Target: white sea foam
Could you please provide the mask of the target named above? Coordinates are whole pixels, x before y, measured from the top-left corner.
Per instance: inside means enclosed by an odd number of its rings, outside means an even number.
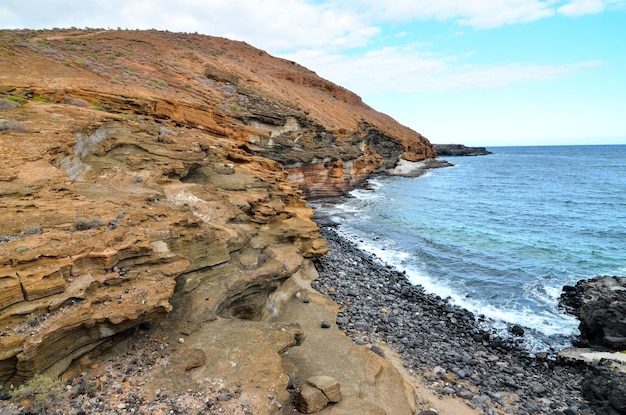
[[[488,299],[470,297],[459,290],[459,286],[454,287],[451,282],[429,276],[415,264],[410,261],[411,255],[396,248],[393,242],[388,240],[372,240],[363,235],[348,231],[344,228],[342,232],[342,236],[354,243],[362,250],[372,255],[382,263],[392,266],[400,272],[404,272],[411,283],[422,286],[426,292],[448,300],[452,303],[470,311],[477,316],[481,315],[488,321],[489,326],[504,336],[508,336],[508,326],[517,325],[527,328],[527,333],[523,340],[525,347],[529,350],[535,352],[545,350],[549,347],[559,350],[570,345],[569,339],[578,333],[578,321],[572,316],[558,313],[556,309],[556,300],[560,294],[560,290],[555,287],[546,285],[540,290],[534,290],[539,302],[547,304],[554,303],[553,311],[540,311],[526,307],[516,307],[511,304],[508,308],[497,307],[490,303]]]

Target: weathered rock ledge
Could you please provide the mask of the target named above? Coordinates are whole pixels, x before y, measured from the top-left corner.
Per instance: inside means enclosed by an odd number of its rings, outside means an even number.
[[[386,360],[351,343],[338,329],[321,329],[320,320],[334,321],[338,306],[309,287],[317,274],[310,260],[328,252],[304,198],[342,194],[365,180],[370,173],[392,170],[400,160],[419,162],[435,156],[427,139],[362,103],[359,97],[294,63],[275,58],[244,43],[198,35],[143,31],[66,30],[42,31],[0,31],[0,152],[5,157],[0,169],[0,386],[17,385],[38,374],[69,378],[87,369],[106,367],[106,348],[123,355],[122,345],[132,349],[135,329],[150,327],[148,339],[171,351],[150,358],[134,386],[143,400],[164,396],[156,391],[178,394],[215,387],[237,391],[243,406],[255,414],[278,413],[291,406],[290,384],[298,385],[314,376],[332,376],[341,382],[343,413],[410,414],[415,409],[414,390]],[[132,340],[117,344],[122,334]],[[94,384],[107,384],[100,376]]]

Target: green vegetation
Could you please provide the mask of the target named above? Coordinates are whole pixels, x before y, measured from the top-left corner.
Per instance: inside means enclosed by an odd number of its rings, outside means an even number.
[[[16,245],[15,251],[18,253],[22,253],[27,251],[31,248],[29,246],[25,245],[18,245],[17,247]]]
[[[8,96],[6,98],[21,105],[24,105],[27,101],[25,98],[14,96]]]
[[[96,216],[90,219],[84,216],[77,216],[74,221],[74,229],[79,231],[86,230],[93,228],[99,227],[103,225],[103,222],[100,217]]]
[[[34,235],[43,233],[43,231],[40,225],[36,224],[32,225],[30,225],[25,228],[22,232],[23,235]]]
[[[31,99],[34,101],[47,103],[51,103],[52,102],[51,99],[45,96],[35,96]]]
[[[169,88],[169,84],[166,81],[160,80],[159,81],[145,80],[145,83],[151,87],[154,88],[159,88],[164,89]]]
[[[38,375],[28,381],[13,392],[11,400],[17,404],[26,400],[30,401],[36,406],[41,406],[45,408],[51,408],[61,399],[63,390],[63,383],[57,379],[52,379],[51,377],[44,375]]]
[[[98,110],[104,110],[103,104],[96,100],[92,100],[94,101],[91,101],[90,105],[94,108]]]

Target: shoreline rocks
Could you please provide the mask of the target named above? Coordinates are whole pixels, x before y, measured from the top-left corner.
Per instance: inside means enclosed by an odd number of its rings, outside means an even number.
[[[626,349],[626,278],[614,276],[600,276],[590,279],[578,281],[575,286],[565,286],[558,304],[569,313],[577,317],[580,321],[579,329],[581,333],[578,343],[581,347],[590,346],[601,346],[620,351]]]
[[[414,376],[423,378],[428,387],[440,396],[449,395],[457,396],[481,413],[533,414],[546,413],[592,414],[596,413],[583,396],[582,382],[592,370],[586,364],[549,355],[534,357],[517,345],[514,339],[500,338],[492,331],[483,328],[473,314],[437,296],[425,293],[423,288],[411,284],[403,274],[361,251],[330,228],[322,228],[320,232],[326,240],[330,251],[325,257],[314,259],[321,278],[312,284],[314,288],[331,297],[340,307],[336,323],[354,342],[381,354],[387,346],[400,356],[407,371]]]
[[[445,156],[471,156],[488,155],[493,153],[489,151],[484,147],[468,147],[464,145],[460,144],[432,144],[433,148],[435,151],[438,157]]]

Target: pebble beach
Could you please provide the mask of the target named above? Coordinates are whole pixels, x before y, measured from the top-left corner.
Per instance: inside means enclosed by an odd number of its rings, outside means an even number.
[[[549,352],[533,354],[521,347],[514,334],[507,338],[499,337],[481,322],[481,318],[435,295],[427,294],[421,287],[412,285],[404,274],[359,249],[337,233],[333,227],[322,227],[321,232],[329,246],[330,254],[315,260],[320,277],[312,286],[330,297],[341,307],[335,323],[354,341],[382,355],[387,347],[400,355],[405,369],[422,380],[435,394],[457,396],[482,414],[596,414],[582,396],[581,383],[589,370],[585,365],[560,359]]]
[[[355,343],[387,358],[390,352],[401,361],[402,370],[429,390],[429,397],[453,398],[463,401],[474,413],[518,415],[542,414],[589,415],[599,413],[583,399],[581,384],[590,370],[585,364],[562,360],[549,353],[533,354],[522,348],[514,336],[502,338],[485,326],[480,317],[410,283],[404,274],[359,249],[351,242],[341,237],[333,227],[321,227],[321,232],[331,251],[325,256],[314,260],[320,277],[311,284],[313,288],[331,297],[340,307],[335,322],[321,322],[329,328],[336,325]],[[117,353],[103,364],[81,373],[61,385],[55,405],[22,405],[0,400],[0,415],[51,414],[176,414],[215,413],[251,415],[250,409],[238,402],[238,388],[230,390],[216,384],[201,392],[190,390],[182,394],[172,394],[166,389],[154,390],[151,398],[146,398],[144,371],[172,358],[173,346],[158,340],[156,333],[146,328],[139,328],[136,333],[122,342]],[[448,413],[419,410],[418,415]]]

